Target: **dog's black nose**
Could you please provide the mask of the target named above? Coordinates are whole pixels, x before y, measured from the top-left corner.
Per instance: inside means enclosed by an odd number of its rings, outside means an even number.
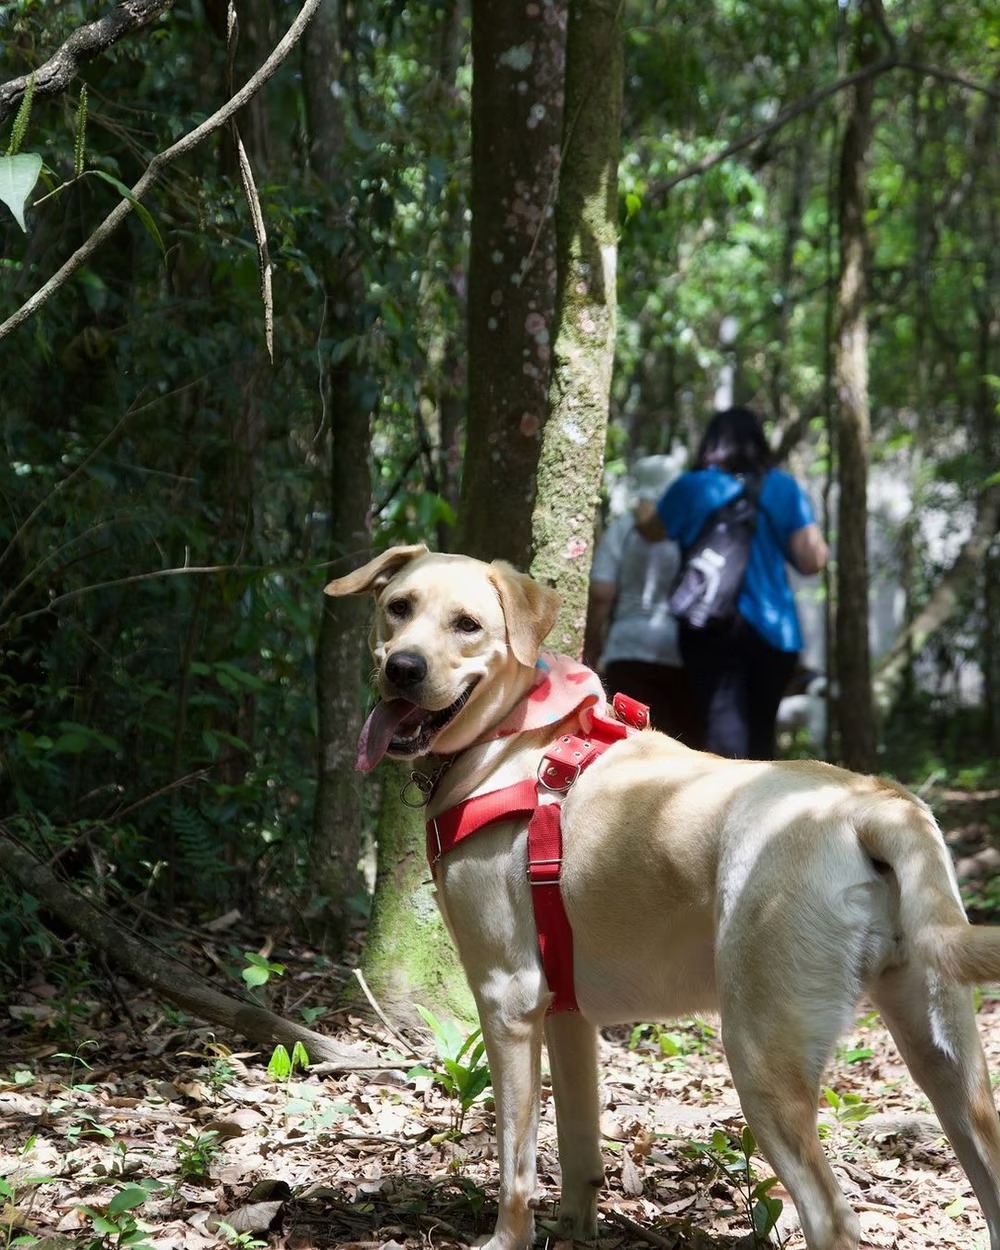
[[[416,686],[426,678],[427,672],[427,665],[425,659],[417,653],[399,651],[390,655],[386,661],[385,668],[385,675],[395,686],[401,689],[408,689]]]

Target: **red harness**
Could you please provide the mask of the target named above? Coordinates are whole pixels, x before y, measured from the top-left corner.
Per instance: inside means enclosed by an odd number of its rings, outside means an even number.
[[[528,816],[527,874],[532,886],[532,898],[542,965],[553,999],[549,1012],[577,1010],[573,971],[572,933],[559,886],[562,860],[561,809],[563,798],[582,772],[613,744],[649,724],[649,707],[618,693],[611,702],[616,719],[594,713],[591,729],[587,736],[563,735],[547,749],[535,778],[467,799],[426,823],[427,855],[432,872],[438,860],[466,838],[490,824],[523,816]]]

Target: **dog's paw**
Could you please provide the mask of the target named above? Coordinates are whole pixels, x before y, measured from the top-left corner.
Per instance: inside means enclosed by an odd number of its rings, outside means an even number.
[[[555,1239],[560,1240],[569,1240],[583,1242],[596,1241],[598,1233],[596,1204],[584,1210],[574,1209],[564,1206],[560,1206],[556,1219],[552,1223]]]

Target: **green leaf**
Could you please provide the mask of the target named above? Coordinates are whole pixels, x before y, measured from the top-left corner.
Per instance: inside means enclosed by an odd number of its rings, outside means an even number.
[[[115,1215],[138,1206],[145,1202],[149,1195],[147,1189],[133,1185],[125,1188],[116,1194],[108,1204],[107,1211],[108,1215]]]
[[[270,974],[267,969],[256,966],[244,968],[241,975],[248,987],[252,988],[256,988],[265,984],[269,981]]]
[[[23,231],[27,230],[24,215],[24,207],[28,196],[34,188],[42,167],[42,157],[34,153],[22,153],[10,156],[0,156],[0,200],[9,208]]]
[[[114,187],[124,199],[131,203],[136,214],[142,222],[164,256],[165,249],[161,235],[151,214],[126,185],[112,175],[101,169],[94,169],[89,172],[104,180]]]
[[[285,1080],[292,1072],[292,1061],[287,1050],[282,1044],[277,1044],[273,1052],[267,1070],[268,1076],[275,1080]]]
[[[108,1219],[103,1215],[94,1209],[87,1206],[81,1205],[78,1209],[84,1212],[91,1221],[96,1231],[105,1235],[114,1235],[120,1232],[118,1224]]]
[[[752,1218],[754,1232],[757,1238],[762,1240],[767,1237],[774,1228],[781,1214],[783,1207],[782,1200],[768,1196],[763,1196],[753,1209]]]

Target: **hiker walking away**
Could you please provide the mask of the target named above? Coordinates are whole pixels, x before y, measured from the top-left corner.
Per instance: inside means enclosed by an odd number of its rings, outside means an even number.
[[[583,662],[600,673],[609,696],[621,692],[649,706],[651,726],[697,749],[703,748],[704,733],[701,713],[678,647],[678,623],[669,608],[671,590],[681,564],[681,550],[675,541],[648,542],[637,533],[632,508],[641,499],[654,505],[681,470],[683,456],[656,455],[639,458],[629,472],[630,496],[627,509],[612,517],[597,544],[591,569]]]
[[[696,565],[713,569],[714,551],[704,561],[705,534],[736,499],[744,498],[745,561],[728,616],[679,612],[679,649],[706,722],[706,750],[730,758],[770,759],[776,754],[775,723],[778,706],[795,668],[803,638],[785,562],[804,575],[818,573],[826,564],[828,552],[807,493],[791,475],[775,467],[759,417],[748,408],[736,407],[714,415],[702,439],[693,468],[679,477],[654,504],[640,500],[635,507],[635,527],[648,542],[670,537],[680,544],[686,562],[697,554]],[[717,566],[725,567],[725,545],[715,543],[722,553]],[[688,580],[686,564],[680,577]]]

